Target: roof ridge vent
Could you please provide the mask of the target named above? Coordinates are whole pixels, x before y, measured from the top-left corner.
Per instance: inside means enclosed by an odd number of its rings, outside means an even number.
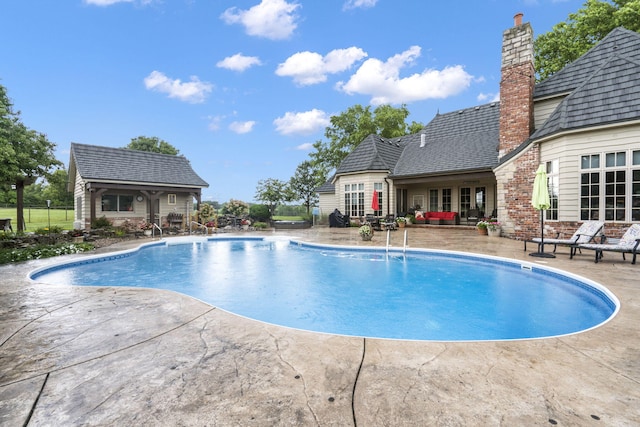
[[[424,147],[426,144],[426,134],[422,133],[421,132],[420,148]]]

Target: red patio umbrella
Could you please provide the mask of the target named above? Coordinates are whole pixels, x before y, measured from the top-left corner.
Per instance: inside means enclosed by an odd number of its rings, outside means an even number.
[[[371,206],[374,211],[376,211],[380,210],[379,203],[378,192],[374,190],[373,195],[372,201],[372,205]]]

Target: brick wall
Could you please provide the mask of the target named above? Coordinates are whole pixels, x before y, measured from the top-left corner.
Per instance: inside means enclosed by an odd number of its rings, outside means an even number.
[[[518,13],[515,17],[514,27],[503,32],[500,92],[499,157],[503,157],[527,141],[534,129],[533,100],[533,92],[535,81],[535,75],[533,63],[533,31],[529,23],[521,24],[522,15]],[[499,219],[502,223],[503,234],[512,238],[529,239],[539,230],[539,213],[530,204],[534,177],[540,161],[540,152],[538,144],[533,144],[508,164],[502,166],[496,171]]]

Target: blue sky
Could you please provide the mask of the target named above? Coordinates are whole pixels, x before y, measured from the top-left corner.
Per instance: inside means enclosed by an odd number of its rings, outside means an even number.
[[[211,185],[203,191],[203,199],[225,202],[232,198],[252,202],[258,181],[269,177],[287,181],[308,155],[314,142],[322,139],[330,117],[355,105],[406,104],[411,114],[410,119],[427,124],[438,111],[442,113],[490,102],[498,96],[502,31],[513,26],[513,16],[520,11],[538,34],[544,33],[582,7],[585,0],[460,0],[456,1],[362,0],[22,0],[3,3],[2,10],[4,42],[0,46],[0,80],[27,127],[44,133],[57,145],[56,158],[68,164],[70,142],[119,147],[124,147],[136,136],[156,136],[170,143],[189,159],[196,172]]]

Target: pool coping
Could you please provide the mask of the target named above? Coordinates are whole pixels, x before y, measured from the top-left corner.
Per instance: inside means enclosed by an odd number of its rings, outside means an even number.
[[[476,424],[547,425],[552,421],[561,425],[630,425],[640,423],[640,364],[636,363],[640,348],[636,326],[640,320],[640,302],[636,267],[613,256],[595,265],[591,256],[581,255],[570,261],[567,253],[546,264],[604,284],[621,301],[619,314],[605,325],[576,335],[538,340],[463,343],[399,341],[337,337],[291,330],[239,318],[187,297],[154,290],[69,289],[44,286],[26,280],[26,272],[52,262],[43,260],[0,267],[0,299],[2,310],[0,328],[0,421],[12,424],[76,424],[245,424],[349,425],[389,425]],[[436,231],[412,230],[411,244],[444,249],[468,247],[480,252],[527,260],[520,242],[479,237],[452,230]],[[295,236],[310,242],[344,243],[360,247],[356,229],[301,232]]]

